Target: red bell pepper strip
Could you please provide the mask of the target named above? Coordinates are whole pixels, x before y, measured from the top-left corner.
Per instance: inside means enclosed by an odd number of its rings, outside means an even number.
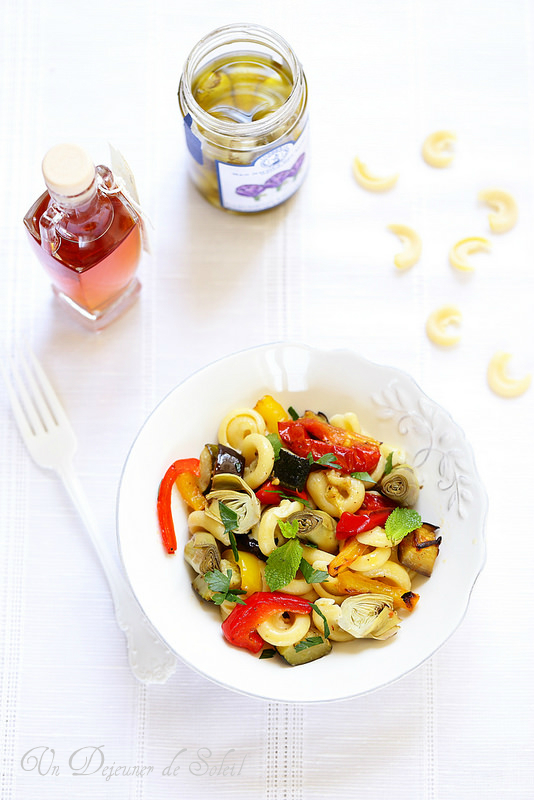
[[[171,502],[172,490],[175,482],[178,475],[188,472],[198,476],[200,473],[200,463],[197,458],[176,460],[167,470],[159,486],[157,502],[157,510],[158,520],[164,546],[168,554],[172,554],[176,552],[177,544],[171,508]]]
[[[367,438],[325,422],[319,418],[312,415],[292,421],[283,421],[278,423],[279,436],[286,447],[298,455],[305,458],[311,453],[313,459],[317,460],[328,454],[332,454],[336,457],[337,465],[343,473],[360,472],[372,472],[377,465],[380,458],[380,452],[379,443]]]
[[[389,508],[392,509],[396,507],[397,503],[393,500],[375,491],[365,492],[364,500],[359,510],[360,511],[369,511],[380,510]]]
[[[299,499],[307,501],[309,500],[308,494],[304,491],[293,490],[276,483],[272,480],[268,480],[256,490],[256,496],[262,505],[279,505],[282,499],[286,497],[293,497],[297,500]]]
[[[311,613],[312,608],[310,602],[299,597],[281,592],[256,592],[245,600],[245,605],[237,605],[222,624],[223,636],[233,645],[244,648],[254,653],[258,653],[266,643],[256,630],[259,624],[275,613],[290,612],[305,614]]]
[[[383,526],[389,516],[392,512],[394,508],[386,508],[379,510],[373,510],[355,513],[345,512],[341,515],[336,528],[336,538],[342,540],[373,529],[378,526]]]

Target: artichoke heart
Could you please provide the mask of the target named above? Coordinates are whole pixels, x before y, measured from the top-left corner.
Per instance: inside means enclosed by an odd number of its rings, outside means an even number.
[[[212,483],[212,490],[206,495],[209,505],[205,514],[220,522],[219,501],[237,514],[237,524],[234,530],[236,534],[247,533],[259,521],[261,513],[261,506],[253,490],[242,478],[237,475],[226,473],[214,475]]]
[[[381,481],[380,488],[382,494],[405,507],[411,507],[416,503],[419,493],[419,482],[416,474],[412,467],[408,465],[400,465],[393,468],[390,473],[384,476]]]
[[[207,532],[200,531],[194,534],[185,545],[184,552],[184,558],[193,568],[199,575],[203,575],[207,572],[216,569],[220,569],[221,561],[220,555],[216,540],[214,536]]]
[[[396,633],[399,626],[399,619],[397,614],[393,609],[393,602],[387,595],[379,594],[364,593],[347,598],[341,603],[339,616],[337,620],[338,626],[356,638],[388,639]]]
[[[336,553],[338,549],[339,543],[335,536],[336,526],[336,522],[329,514],[316,508],[315,510],[306,510],[295,512],[288,517],[288,522],[297,521],[298,525],[297,535],[299,539],[315,544],[320,549],[330,553]]]

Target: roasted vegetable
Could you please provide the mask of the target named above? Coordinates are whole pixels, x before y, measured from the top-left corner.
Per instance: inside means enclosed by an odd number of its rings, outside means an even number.
[[[399,625],[399,619],[393,608],[393,601],[388,595],[365,593],[346,598],[341,605],[341,612],[337,620],[339,626],[356,638],[388,639],[397,632]]]
[[[281,656],[285,659],[287,663],[293,666],[311,662],[330,653],[332,646],[329,640],[324,638],[322,634],[315,627],[311,626],[305,637],[301,641],[291,645],[278,646],[276,649]]]
[[[201,453],[200,458],[200,474],[199,483],[200,489],[204,492],[210,488],[214,475],[225,473],[243,477],[245,465],[245,460],[243,456],[235,450],[221,444],[206,444]]]
[[[424,523],[423,525],[405,537],[398,545],[398,558],[400,563],[405,567],[413,570],[428,577],[432,574],[434,564],[438,554],[441,541],[441,536],[436,538],[435,532],[439,528],[428,523]]]
[[[400,505],[406,507],[411,507],[415,505],[419,494],[419,482],[416,474],[412,467],[408,465],[400,465],[393,468],[388,474],[383,477],[380,483],[380,487],[381,491],[386,497],[390,498]]]
[[[316,545],[321,550],[331,553],[337,552],[338,544],[336,537],[336,522],[330,515],[323,511],[317,509],[313,510],[303,510],[292,514],[287,520],[290,523],[297,521],[298,525],[297,535],[299,539]]]
[[[284,486],[297,491],[302,491],[304,487],[310,471],[310,463],[307,458],[302,457],[282,448],[279,453],[278,457],[275,461],[273,471],[274,476],[279,479],[280,483]]]
[[[184,551],[184,557],[187,562],[198,574],[203,575],[207,572],[221,567],[221,560],[219,550],[214,536],[207,532],[196,532],[189,540],[185,546]]]
[[[206,512],[209,517],[220,521],[219,502],[231,509],[237,516],[235,533],[246,533],[260,520],[261,506],[254,492],[246,482],[237,475],[223,473],[212,476],[212,489],[206,498],[210,503]]]
[[[278,434],[278,422],[289,420],[290,418],[287,412],[279,402],[274,399],[271,395],[264,395],[256,404],[254,408],[263,418],[270,433]]]

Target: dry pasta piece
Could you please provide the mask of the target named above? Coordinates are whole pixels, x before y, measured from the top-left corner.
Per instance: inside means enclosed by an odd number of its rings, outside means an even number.
[[[454,141],[456,141],[456,136],[453,132],[445,130],[441,130],[430,134],[425,140],[423,144],[422,153],[424,159],[427,164],[433,167],[442,168],[449,166],[455,156],[451,151],[451,147]]]
[[[491,245],[489,241],[482,237],[468,237],[457,242],[451,249],[449,256],[450,262],[453,267],[461,271],[473,271],[473,266],[469,263],[468,258],[471,254],[483,251],[488,253],[491,249]]]
[[[405,248],[394,257],[394,264],[400,270],[408,269],[414,266],[420,258],[422,250],[422,243],[418,234],[411,228],[405,225],[399,224],[389,224],[388,229],[398,236]]]
[[[495,189],[487,189],[479,192],[479,200],[487,204],[495,211],[489,214],[488,218],[491,230],[496,233],[501,233],[509,231],[516,224],[518,217],[518,210],[516,202],[514,198],[510,193],[503,190]]]
[[[353,174],[358,184],[363,188],[369,191],[378,192],[384,192],[390,190],[395,186],[399,176],[398,173],[390,176],[382,177],[375,176],[369,172],[366,165],[361,162],[357,157],[353,162]]]
[[[432,342],[441,346],[451,346],[458,343],[462,337],[459,333],[453,333],[449,330],[449,326],[459,326],[462,319],[462,315],[460,311],[456,306],[451,305],[447,305],[437,309],[429,315],[426,325],[426,332],[428,337]]]
[[[519,379],[512,378],[508,373],[508,364],[511,359],[511,354],[500,351],[494,355],[490,361],[487,372],[487,378],[490,388],[498,395],[504,397],[516,397],[521,395],[527,391],[530,386],[532,375],[528,374]]]

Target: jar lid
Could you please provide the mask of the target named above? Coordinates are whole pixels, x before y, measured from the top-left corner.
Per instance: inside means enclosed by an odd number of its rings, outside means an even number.
[[[42,169],[45,182],[49,190],[55,194],[70,197],[76,196],[87,190],[91,185],[95,176],[95,168],[93,162],[84,149],[74,144],[65,143],[54,146],[46,154],[42,163]]]

